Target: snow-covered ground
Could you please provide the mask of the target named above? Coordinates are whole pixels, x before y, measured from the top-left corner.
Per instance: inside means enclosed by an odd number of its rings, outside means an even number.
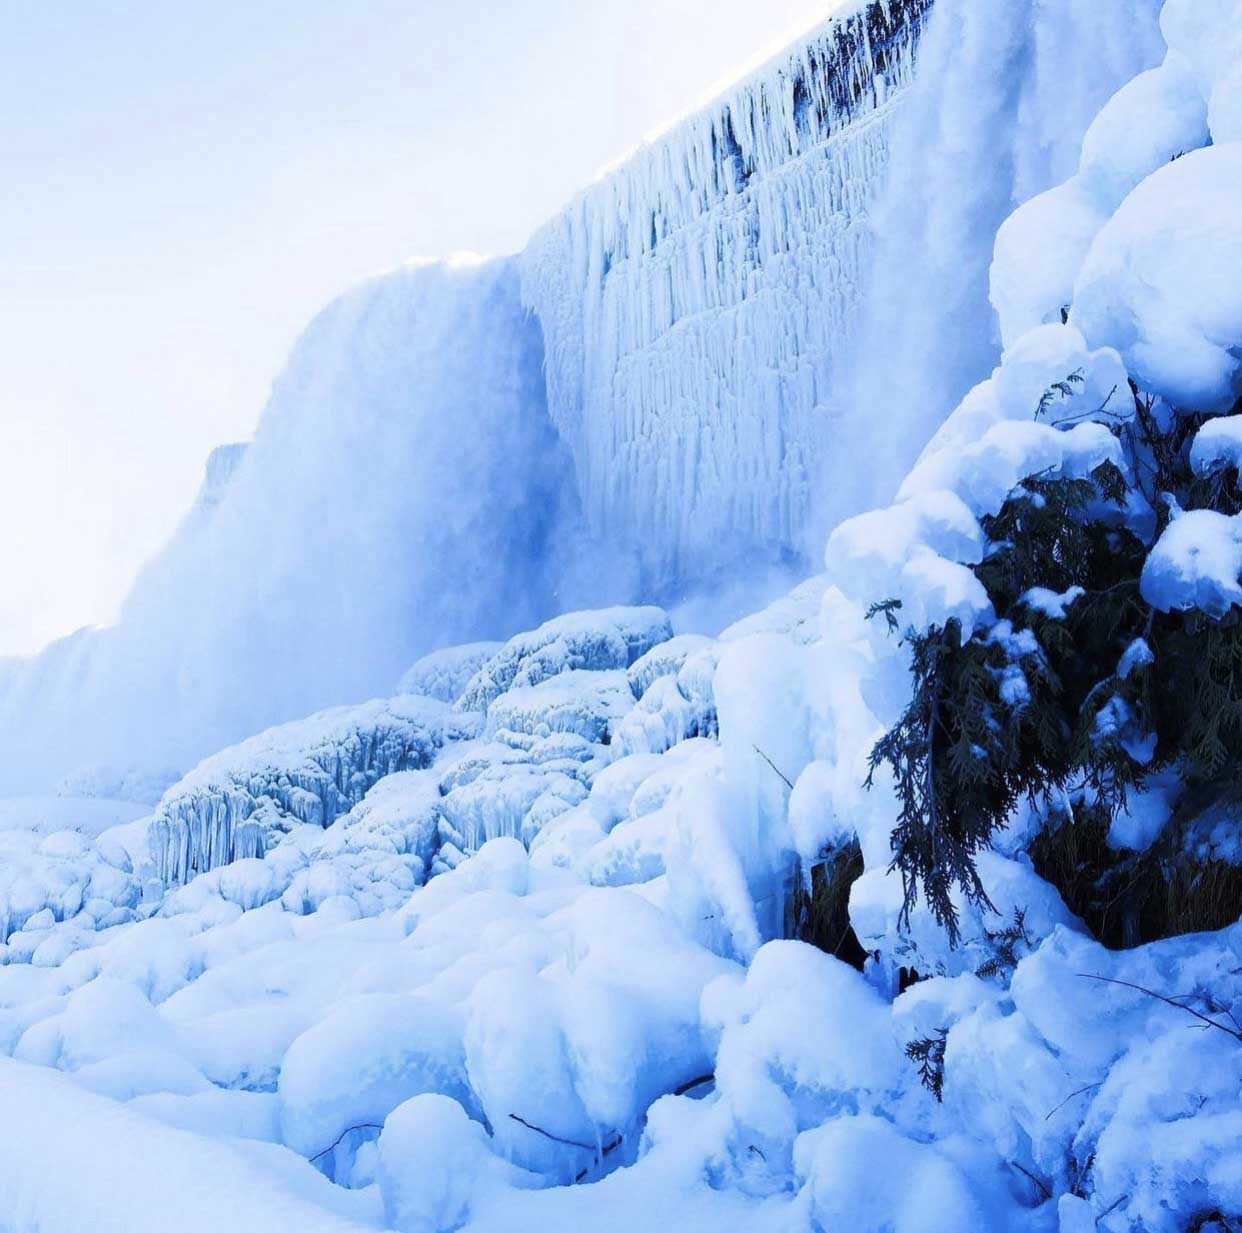
[[[440,651],[386,677],[394,696],[296,719],[223,749],[171,784],[98,770],[66,782],[64,797],[6,801],[0,819],[0,1226],[7,1233],[154,1229],[325,1230],[755,1230],[785,1233],[1066,1233],[1227,1229],[1242,1212],[1242,925],[1110,952],[1036,872],[1024,848],[1042,818],[1023,804],[978,869],[994,911],[957,896],[961,942],[954,948],[923,901],[902,922],[903,878],[890,867],[898,794],[882,768],[865,790],[870,752],[910,699],[907,650],[868,609],[899,600],[902,626],[990,627],[996,615],[977,575],[987,518],[1027,476],[1075,478],[1126,459],[1111,428],[1130,408],[1129,382],[1159,405],[1229,412],[1242,388],[1242,2],[1227,0],[1017,0],[1005,7],[935,0],[919,70],[950,86],[940,124],[908,111],[894,150],[923,133],[943,167],[963,142],[966,174],[983,164],[993,132],[954,126],[971,94],[996,101],[1011,70],[1026,87],[996,112],[1048,161],[1009,192],[988,275],[1003,355],[940,425],[887,504],[835,528],[819,575],[716,636],[675,629],[659,607],[576,611],[500,641]],[[1201,509],[1173,516],[1146,559],[1141,592],[1152,608],[1222,614],[1242,605],[1238,519]],[[864,870],[849,893],[849,919],[867,957],[863,970],[786,935],[786,907],[802,870],[857,840]],[[1189,456],[1203,475],[1241,455],[1232,415],[1201,428]],[[1145,847],[1168,821],[1156,790],[1109,842]],[[1077,596],[1035,591],[1023,599],[1055,622]],[[503,266],[482,275],[513,308],[516,273]],[[997,930],[1022,920],[1009,961],[998,961]],[[351,651],[308,642],[306,665]],[[1066,166],[1060,148],[1076,125],[1081,156]],[[635,194],[622,172],[593,193]],[[91,784],[141,803],[83,799]],[[1078,91],[1081,65],[1110,65]],[[884,403],[869,448],[884,450]],[[921,1040],[928,1074],[907,1054]],[[612,251],[587,235],[581,252]]]

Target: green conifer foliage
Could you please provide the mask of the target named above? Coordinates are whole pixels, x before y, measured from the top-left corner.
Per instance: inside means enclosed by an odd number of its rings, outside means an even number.
[[[1024,799],[1043,810],[1066,795],[1074,802],[1073,843],[1056,854],[1043,839],[1042,872],[1061,887],[1074,910],[1086,910],[1123,862],[1148,907],[1118,913],[1106,924],[1107,908],[1085,912],[1105,940],[1130,945],[1184,918],[1198,925],[1242,908],[1229,900],[1230,878],[1217,870],[1206,878],[1188,875],[1175,824],[1152,853],[1121,858],[1104,843],[1111,819],[1153,774],[1174,765],[1185,783],[1182,823],[1206,802],[1238,791],[1242,770],[1242,617],[1235,611],[1218,621],[1198,611],[1159,613],[1142,600],[1140,578],[1147,553],[1174,510],[1204,508],[1232,515],[1242,509],[1242,491],[1234,470],[1196,477],[1188,464],[1189,444],[1203,417],[1168,414],[1134,391],[1135,417],[1101,415],[1121,441],[1130,477],[1109,462],[1084,479],[1031,475],[983,525],[989,548],[974,570],[998,615],[994,626],[965,635],[958,622],[907,633],[913,687],[909,706],[872,752],[869,786],[882,766],[892,772],[900,807],[892,839],[893,866],[904,877],[903,927],[921,894],[955,946],[960,932],[954,893],[990,908],[975,860]],[[1210,912],[1169,898],[1179,880],[1190,895],[1200,884],[1212,887],[1218,907]],[[1075,384],[1073,375],[1048,392],[1036,413],[1044,416]],[[1064,616],[1029,598],[1035,587],[1059,595]],[[897,625],[898,604],[880,599],[869,614]],[[1089,887],[1076,896],[1067,892],[1085,878]]]

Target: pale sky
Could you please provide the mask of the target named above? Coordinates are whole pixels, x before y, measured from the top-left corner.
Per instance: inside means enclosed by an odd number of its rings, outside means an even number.
[[[418,255],[512,251],[600,168],[737,73],[738,68],[826,15],[836,0],[213,0],[0,0],[0,654],[29,652],[83,625],[111,621],[136,569],[168,535],[198,488],[205,456],[217,443],[251,436],[272,379],[302,325],[349,283]]]

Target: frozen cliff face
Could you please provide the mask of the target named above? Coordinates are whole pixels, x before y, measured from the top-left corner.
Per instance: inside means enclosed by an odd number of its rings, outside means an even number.
[[[443,264],[413,264],[360,286],[324,310],[306,331],[277,382],[252,444],[214,455],[204,493],[168,546],[139,576],[116,627],[74,635],[33,659],[0,663],[0,737],[6,750],[0,792],[50,785],[81,767],[110,768],[117,779],[135,768],[189,767],[205,754],[262,728],[331,705],[385,695],[419,653],[446,642],[506,635],[594,595],[590,574],[605,567],[598,550],[585,569],[571,469],[546,413],[540,328],[521,305],[515,264],[461,259]],[[625,570],[611,571],[600,598],[625,598]]]
[[[640,559],[654,588],[718,572],[740,557],[800,555],[805,549],[813,483],[831,443],[834,376],[849,347],[873,245],[868,219],[883,181],[893,113],[914,72],[914,53],[930,0],[883,0],[827,25],[792,51],[652,143],[593,186],[535,236],[522,259],[523,293],[543,323],[551,415],[573,455],[591,529],[623,541]]]

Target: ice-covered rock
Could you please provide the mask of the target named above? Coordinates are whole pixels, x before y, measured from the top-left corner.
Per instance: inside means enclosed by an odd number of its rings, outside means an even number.
[[[484,711],[502,694],[515,688],[535,686],[549,678],[571,670],[602,671],[627,669],[654,647],[673,638],[668,616],[658,607],[619,608],[571,613],[551,620],[535,630],[515,636],[477,670],[458,699],[458,709]]]
[[[682,687],[678,676],[660,676],[652,683],[635,706],[631,708],[617,724],[612,740],[614,757],[624,758],[637,753],[662,753],[684,740],[697,736],[711,736],[715,734],[716,720],[714,697],[703,700],[690,696]]]
[[[420,694],[447,703],[455,702],[479,669],[502,649],[503,644],[496,642],[479,642],[437,650],[419,659],[402,676],[397,686],[397,694]]]
[[[618,723],[635,705],[628,677],[621,671],[597,671],[573,668],[531,685],[513,686],[491,703],[487,716],[487,731],[492,734],[503,731],[545,737],[552,733],[576,735],[594,743],[608,744]]]
[[[112,863],[88,837],[66,830],[43,836],[33,829],[0,830],[0,944],[0,963],[21,959],[28,961],[54,930],[65,936],[71,929],[92,931],[100,925],[130,920],[141,898],[141,887],[129,868]]]
[[[628,676],[635,698],[640,699],[657,679],[677,675],[687,660],[700,653],[711,649],[715,644],[715,640],[706,636],[693,634],[681,634],[657,645],[632,664],[628,671]]]
[[[277,835],[300,822],[326,828],[359,802],[374,784],[391,773],[427,767],[444,742],[476,733],[478,721],[433,700],[411,695],[328,711],[263,733],[204,761],[165,794],[152,820],[151,841],[160,878],[169,883],[183,883],[196,874],[243,857],[262,855]]]

